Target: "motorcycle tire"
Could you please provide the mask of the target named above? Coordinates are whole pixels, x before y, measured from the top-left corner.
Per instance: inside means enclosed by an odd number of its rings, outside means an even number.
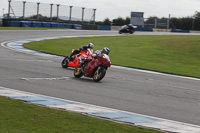
[[[80,78],[83,74],[81,68],[82,67],[76,67],[74,70],[74,75],[76,78]]]
[[[68,59],[68,57],[69,56],[65,57],[61,63],[61,65],[63,68],[67,68],[68,66],[68,62],[69,64]]]
[[[96,83],[97,82],[103,79],[106,73],[106,68],[101,68],[97,74],[97,70],[94,72],[93,79]]]
[[[120,32],[119,30],[119,34],[122,34],[121,30]]]
[[[130,34],[132,34],[136,31],[134,30],[132,30],[131,29]]]

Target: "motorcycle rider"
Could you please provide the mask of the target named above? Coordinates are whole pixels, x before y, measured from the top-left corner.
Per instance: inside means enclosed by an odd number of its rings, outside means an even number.
[[[128,30],[132,30],[133,29],[133,25],[132,24],[128,24],[127,27]]]
[[[96,51],[90,56],[82,58],[80,65],[86,64],[84,65],[86,66],[85,69],[87,68],[87,64],[91,61],[92,61],[93,58],[101,58],[104,56],[101,54],[107,54],[107,56],[110,52],[110,49],[106,47],[105,46],[102,50],[98,50]]]
[[[132,24],[129,24],[122,26],[123,27],[119,30],[119,34],[126,33],[130,33],[131,34],[135,32],[135,29],[133,25]]]
[[[90,43],[86,46],[84,46],[78,49],[79,50],[74,50],[69,57],[70,61],[72,58],[71,57],[76,54],[80,53],[82,51],[86,52],[89,56],[89,53],[87,52],[88,48],[90,52],[91,50],[91,55],[93,53],[93,49],[94,45],[93,43]]]
[[[101,54],[107,54],[107,56],[110,52],[110,49],[106,47],[105,46],[101,52]]]

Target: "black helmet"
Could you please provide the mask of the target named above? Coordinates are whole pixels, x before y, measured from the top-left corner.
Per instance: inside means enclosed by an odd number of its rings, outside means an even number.
[[[93,49],[94,45],[93,43],[89,43],[88,45],[88,49],[89,48]]]
[[[102,51],[102,53],[104,53],[108,55],[110,52],[109,48],[105,47],[104,47]]]

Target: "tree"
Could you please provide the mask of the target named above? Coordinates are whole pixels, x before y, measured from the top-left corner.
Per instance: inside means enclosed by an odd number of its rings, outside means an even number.
[[[26,17],[26,19],[35,19],[39,18],[39,20],[44,20],[45,21],[51,19],[46,16],[44,16],[40,14],[39,13],[37,17],[37,15],[33,15],[29,17]],[[19,19],[23,19],[23,17],[19,17]]]
[[[126,17],[125,22],[125,24],[130,24],[130,17]]]
[[[193,29],[196,30],[200,30],[200,12],[196,11],[194,16],[193,17]]]
[[[191,30],[193,26],[193,18],[191,17],[183,17],[181,18],[171,18],[170,21],[172,25],[173,23],[173,28],[185,30]]]
[[[155,19],[160,19],[158,17],[154,16],[150,16],[145,22],[145,23],[154,24],[155,23]]]
[[[121,18],[123,17],[118,17],[117,19],[113,19],[113,25],[116,26],[120,26],[128,24],[130,24],[130,17],[126,17],[126,19]]]
[[[196,11],[194,17],[196,19],[200,19],[200,12]]]
[[[103,21],[103,25],[111,25],[111,22],[109,18],[107,18]]]

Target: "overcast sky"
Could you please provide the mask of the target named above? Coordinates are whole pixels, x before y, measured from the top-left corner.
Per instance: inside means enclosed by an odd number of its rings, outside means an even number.
[[[121,17],[126,18],[124,17],[130,16],[130,12],[132,11],[137,12],[144,12],[144,17],[146,18],[150,16],[164,17],[168,17],[170,13],[172,18],[173,17],[185,17],[194,15],[195,11],[200,11],[200,0],[18,0],[21,1],[36,2],[45,3],[49,3],[67,5],[78,6],[80,7],[93,8],[97,9],[96,14],[96,20],[97,20],[101,21],[108,17],[111,20],[120,16]],[[3,12],[6,13],[8,12],[8,0],[0,0],[0,16],[2,16]]]

